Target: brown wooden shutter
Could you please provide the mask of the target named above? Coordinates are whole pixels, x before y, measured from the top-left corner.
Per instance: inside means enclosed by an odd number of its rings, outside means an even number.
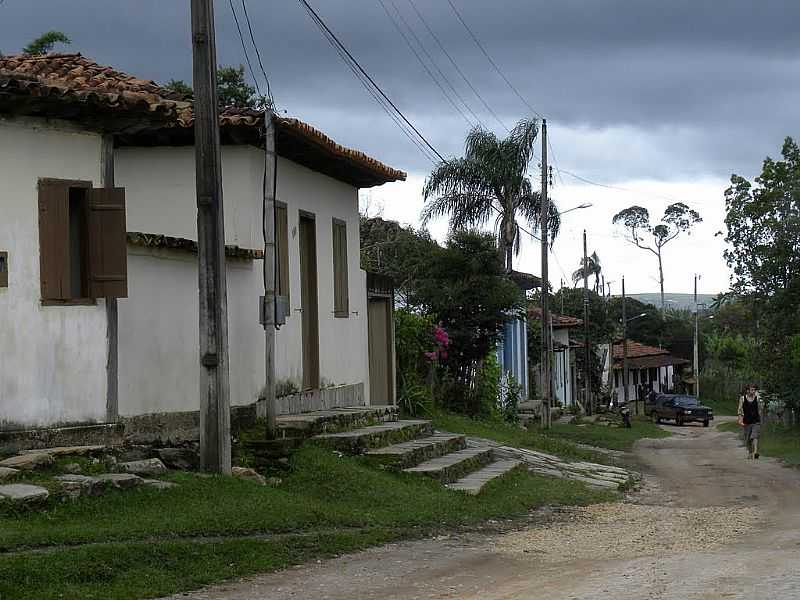
[[[347,248],[346,223],[338,219],[333,219],[333,268],[334,290],[334,314],[338,317],[349,317],[349,311],[348,275]]]
[[[39,213],[40,276],[42,300],[66,300],[70,298],[70,277],[69,262],[70,258],[69,239],[69,188],[66,184],[49,181],[40,181],[38,191]]]
[[[276,214],[277,218],[276,223],[277,242],[276,246],[278,254],[279,275],[278,280],[278,295],[286,298],[288,303],[290,299],[290,285],[288,251],[288,213],[287,206],[283,204],[278,204],[276,208]]]
[[[125,199],[124,188],[96,188],[89,190],[89,215],[88,219],[89,241],[89,293],[91,298],[127,298],[127,241]]]

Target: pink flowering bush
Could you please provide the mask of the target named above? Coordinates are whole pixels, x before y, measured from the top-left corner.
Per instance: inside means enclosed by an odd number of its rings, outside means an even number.
[[[450,343],[449,336],[445,329],[439,323],[433,327],[433,340],[434,346],[433,350],[424,353],[424,355],[430,362],[438,364],[441,361],[446,361],[448,357],[448,348]]]

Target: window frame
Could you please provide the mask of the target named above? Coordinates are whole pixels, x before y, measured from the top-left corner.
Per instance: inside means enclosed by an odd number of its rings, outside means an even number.
[[[350,314],[349,307],[349,270],[347,246],[347,221],[334,217],[332,219],[332,260],[333,266],[332,270],[333,288],[333,313],[335,318],[349,318]],[[337,252],[337,233],[341,231],[341,257]],[[341,275],[337,277],[337,265],[341,270]],[[338,288],[342,285],[342,289]]]
[[[276,263],[278,266],[278,276],[275,281],[276,295],[286,298],[287,311],[285,316],[288,318],[291,314],[291,282],[289,264],[289,213],[287,203],[276,200],[275,207],[275,235]],[[286,223],[285,231],[282,230],[282,220]]]

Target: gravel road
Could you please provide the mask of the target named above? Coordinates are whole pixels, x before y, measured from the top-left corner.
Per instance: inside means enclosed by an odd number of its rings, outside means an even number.
[[[315,599],[334,600],[510,599],[585,600],[688,600],[800,598],[800,502],[800,471],[785,468],[772,460],[748,461],[735,435],[695,426],[666,427],[676,434],[669,438],[639,441],[634,454],[646,475],[642,490],[619,503],[556,512],[542,524],[511,533],[490,536],[473,534],[397,544],[174,597],[195,600]]]

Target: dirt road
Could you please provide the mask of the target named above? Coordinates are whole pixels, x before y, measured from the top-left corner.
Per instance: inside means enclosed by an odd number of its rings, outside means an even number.
[[[542,599],[552,600],[633,599],[683,600],[800,598],[800,471],[790,470],[769,459],[747,461],[735,435],[690,426],[672,429],[674,437],[640,442],[634,452],[646,475],[644,489],[626,502],[567,512],[548,524],[498,536],[470,535],[392,545],[178,597],[196,600],[314,599],[337,600],[411,600],[456,598],[481,600]]]

